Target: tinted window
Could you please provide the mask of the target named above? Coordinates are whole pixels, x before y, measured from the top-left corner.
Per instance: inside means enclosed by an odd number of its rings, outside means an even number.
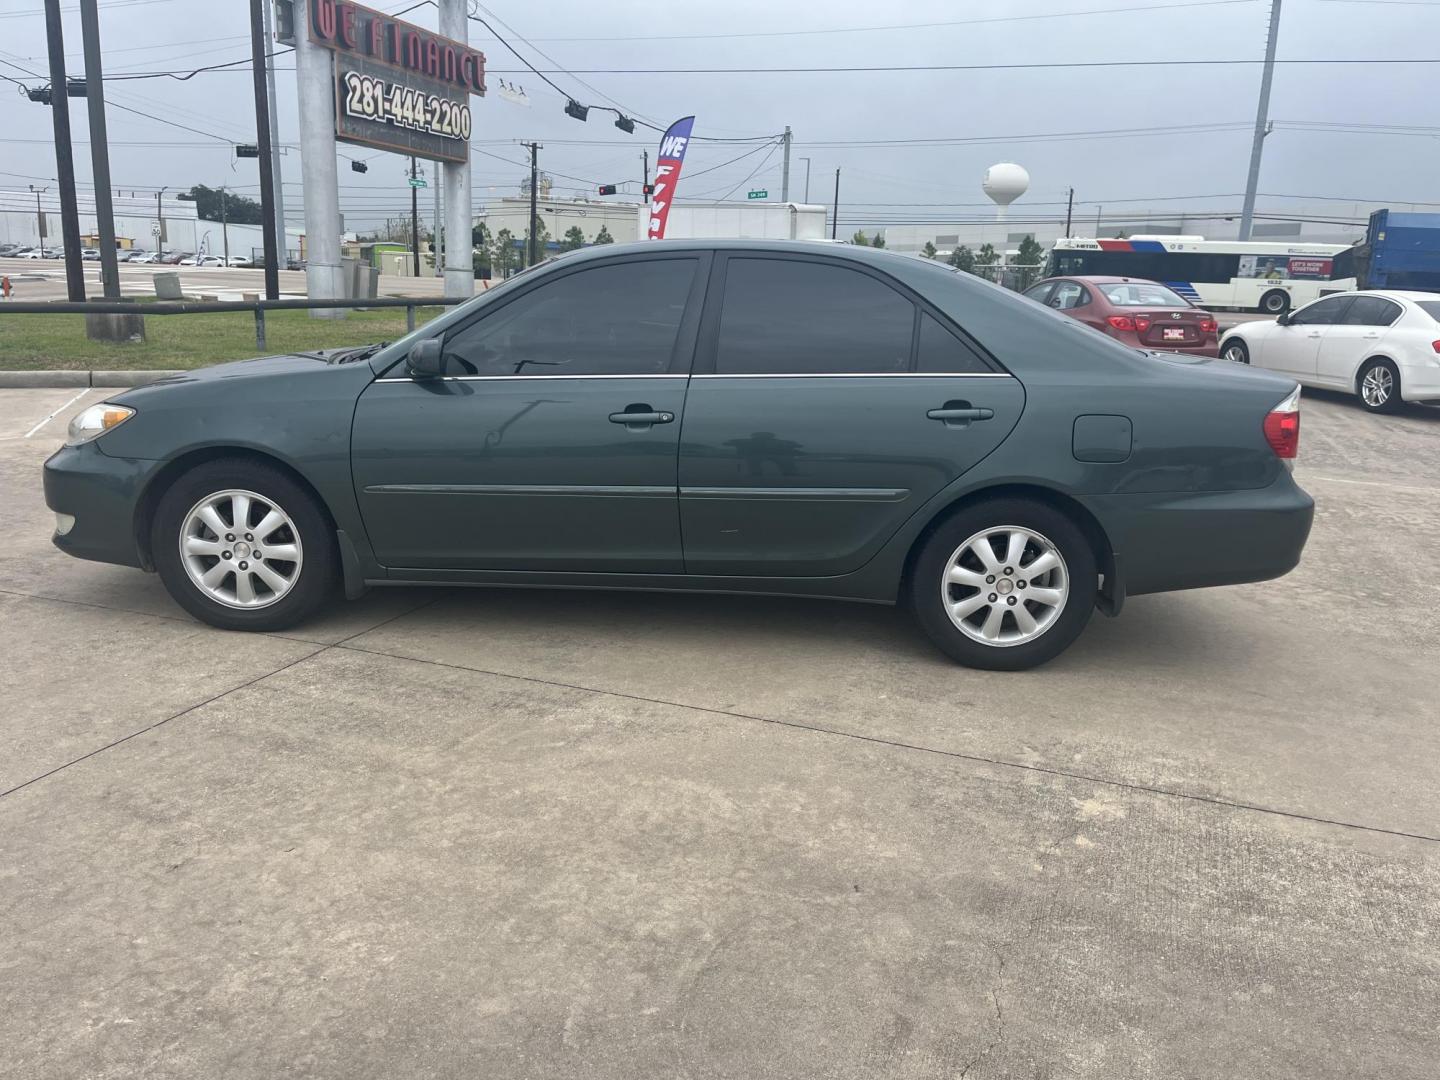
[[[1057,285],[1048,305],[1058,310],[1065,310],[1083,305],[1088,302],[1088,293],[1076,282],[1064,281]]]
[[[1388,326],[1401,314],[1399,306],[1381,297],[1369,296],[1357,296],[1343,316],[1343,323],[1349,325]]]
[[[1348,295],[1323,299],[1301,309],[1292,317],[1291,322],[1297,325],[1330,325],[1340,321],[1352,298]]]
[[[1415,305],[1437,322],[1440,322],[1440,301],[1419,301]]]
[[[771,373],[892,373],[908,371],[915,310],[913,303],[874,277],[848,268],[801,261],[741,258],[729,260],[717,347],[716,372],[730,374]]]
[[[1129,282],[1125,283],[1102,284],[1097,287],[1107,298],[1112,305],[1124,307],[1139,307],[1150,306],[1184,308],[1191,306],[1186,301],[1173,291],[1161,285],[1145,282]]]
[[[577,271],[539,286],[446,337],[445,354],[452,373],[487,375],[534,374],[567,375],[656,374],[668,371],[696,266],[695,259],[675,259],[613,264]]]
[[[964,373],[987,372],[991,369],[985,363],[972,349],[938,321],[927,313],[922,312],[918,346],[918,371],[933,373]]]

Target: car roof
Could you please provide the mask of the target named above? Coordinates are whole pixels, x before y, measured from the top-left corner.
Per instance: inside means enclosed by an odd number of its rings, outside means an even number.
[[[918,263],[954,272],[948,265],[916,255],[898,253],[844,242],[833,242],[827,238],[793,240],[779,239],[694,238],[653,241],[642,241],[593,246],[555,256],[567,263],[625,253],[668,251],[720,251],[800,254],[870,263],[912,265]]]
[[[1166,287],[1162,282],[1134,276],[1096,275],[1064,275],[1064,279],[1096,284],[1126,283],[1139,284],[1148,284]]]

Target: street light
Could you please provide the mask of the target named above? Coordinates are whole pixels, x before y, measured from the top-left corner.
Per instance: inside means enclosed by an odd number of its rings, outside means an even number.
[[[32,184],[28,188],[35,194],[36,202],[38,245],[43,254],[45,244],[45,232],[44,217],[41,207],[40,194],[49,190],[48,186],[38,188]]]

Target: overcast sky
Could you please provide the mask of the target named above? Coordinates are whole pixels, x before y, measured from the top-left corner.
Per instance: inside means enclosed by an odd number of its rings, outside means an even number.
[[[1078,209],[1238,209],[1244,185],[1260,72],[1259,65],[969,71],[645,75],[634,69],[1048,63],[1138,60],[1260,59],[1264,49],[1269,0],[1015,0],[902,0],[896,3],[688,0],[684,3],[484,0],[485,7],[532,45],[491,24],[541,70],[621,69],[621,74],[550,75],[584,103],[620,102],[636,116],[662,123],[693,112],[696,136],[735,138],[795,130],[791,198],[803,197],[809,156],[811,201],[830,202],[836,167],[842,168],[841,227],[984,215],[980,178],[990,163],[1016,160],[1033,178],[1011,217],[1063,214],[1065,191],[1074,185]],[[1383,202],[1440,201],[1440,127],[1433,110],[1440,64],[1278,65],[1260,191],[1287,196],[1269,203],[1293,207],[1301,195]],[[259,195],[255,161],[235,161],[229,144],[256,138],[249,68],[244,66],[182,82],[166,79],[106,83],[109,100],[197,130],[187,131],[113,107],[109,114],[112,178],[117,189],[187,188],[197,182]],[[486,54],[491,75],[523,84],[533,104],[525,109],[492,95],[472,100],[476,148],[519,163],[525,153],[515,141],[536,138],[559,195],[639,177],[641,149],[653,149],[659,136],[640,127],[632,137],[613,128],[613,114],[595,111],[584,125],[562,114],[563,100],[476,22],[470,37]],[[245,0],[100,0],[106,74],[188,68],[242,58],[250,51]],[[1440,35],[1440,0],[1284,0],[1278,55],[1282,59],[1431,58]],[[743,198],[752,187],[779,198],[781,154],[767,147],[703,176],[693,175],[750,150],[745,144],[696,142],[687,160],[680,196]],[[0,123],[0,186],[17,187],[56,174],[49,109],[13,98]],[[409,208],[403,158],[341,143],[342,155],[368,159],[368,175],[355,174],[341,161],[342,207],[352,230]],[[0,0],[0,73],[32,85],[41,81],[18,70],[47,71],[41,0]],[[474,156],[476,203],[516,193],[524,168],[492,157]],[[280,139],[297,139],[293,62],[277,57]],[[78,181],[91,180],[84,101],[72,105]],[[65,29],[69,71],[81,74],[79,15],[66,0]],[[984,139],[994,142],[932,147],[829,145],[895,139]],[[298,225],[299,159],[293,150],[284,159],[288,217]],[[1407,125],[1430,129],[1412,135],[1293,125]],[[1119,137],[1025,138],[1025,136],[1144,129]],[[405,17],[433,30],[435,9],[424,5]],[[414,0],[387,0],[374,5],[393,13]]]

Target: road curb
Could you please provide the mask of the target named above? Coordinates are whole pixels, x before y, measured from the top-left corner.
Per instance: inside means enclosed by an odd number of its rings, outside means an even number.
[[[125,388],[143,385],[169,376],[184,374],[181,369],[149,370],[92,371],[80,370],[42,370],[0,371],[0,389],[17,388]]]

